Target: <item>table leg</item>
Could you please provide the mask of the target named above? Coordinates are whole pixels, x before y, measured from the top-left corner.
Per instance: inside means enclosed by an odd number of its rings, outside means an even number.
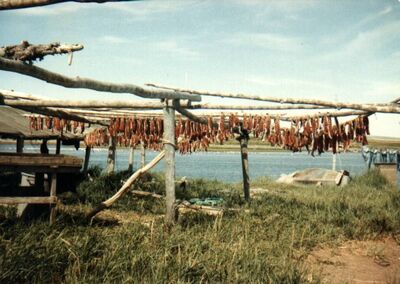
[[[50,193],[50,197],[56,197],[57,176],[57,174],[56,172],[51,175],[51,184]],[[56,217],[56,205],[55,203],[51,203],[50,206],[50,225],[54,224]]]

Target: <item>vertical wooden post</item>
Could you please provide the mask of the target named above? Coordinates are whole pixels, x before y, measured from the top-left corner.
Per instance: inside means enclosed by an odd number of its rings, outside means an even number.
[[[132,147],[131,146],[129,150],[128,165],[128,170],[129,172],[133,172],[134,155],[134,148]]]
[[[336,171],[336,158],[337,158],[336,154],[333,154],[332,163],[332,170]]]
[[[243,185],[244,197],[246,201],[250,201],[250,189],[249,176],[248,155],[248,135],[242,135],[239,139],[241,151],[242,173],[243,171]]]
[[[166,213],[165,220],[167,224],[172,224],[176,222],[175,201],[175,145],[175,112],[174,108],[170,105],[171,101],[165,100],[166,105],[163,109],[164,119],[164,132],[163,136],[164,140],[165,160],[165,175],[166,197]],[[174,101],[174,103],[179,103],[179,101]]]
[[[57,138],[56,143],[56,153],[57,155],[60,154],[61,143],[61,139],[59,138]]]
[[[55,197],[55,200],[57,197],[56,193],[57,181],[57,174],[55,171],[51,176],[51,184],[50,193],[50,197]],[[51,203],[50,206],[50,225],[54,224],[56,217],[56,205],[55,203]]]
[[[142,169],[145,165],[145,150],[144,145],[145,144],[141,143],[141,167]]]
[[[82,171],[84,176],[86,176],[88,168],[90,156],[91,148],[92,147],[86,146],[85,153],[85,158],[84,162],[83,171]]]
[[[113,136],[110,140],[109,151],[108,149],[107,166],[107,173],[109,174],[113,172],[114,172],[115,166],[115,160],[116,142],[116,138],[114,137]]]
[[[19,137],[17,138],[16,147],[16,153],[23,153],[24,141],[25,140],[21,137]]]

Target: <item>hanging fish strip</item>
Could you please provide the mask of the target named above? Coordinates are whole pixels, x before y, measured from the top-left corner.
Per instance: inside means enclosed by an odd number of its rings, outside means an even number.
[[[221,144],[235,137],[236,129],[240,127],[247,130],[253,137],[268,143],[273,146],[280,146],[285,149],[300,153],[304,148],[313,156],[330,150],[335,153],[348,150],[352,140],[364,145],[368,144],[367,139],[369,132],[369,122],[367,116],[360,116],[352,120],[339,124],[337,117],[325,116],[321,117],[315,116],[291,121],[290,126],[285,128],[280,126],[280,116],[273,118],[268,115],[245,115],[241,118],[232,113],[228,116],[222,114],[216,125],[211,116],[207,117],[207,124],[202,124],[186,119],[179,118],[176,122],[175,132],[177,148],[181,154],[187,154],[198,151],[207,151],[211,143]],[[108,129],[99,128],[85,135],[84,140],[87,147],[109,146],[110,139],[115,139],[120,146],[135,147],[139,144],[143,144],[145,148],[158,151],[163,148],[163,138],[164,126],[162,118],[142,118],[138,117],[126,118],[111,118]],[[77,133],[82,134],[85,129],[85,123],[67,120],[54,117],[40,117],[30,116],[30,130],[48,129],[53,131]]]

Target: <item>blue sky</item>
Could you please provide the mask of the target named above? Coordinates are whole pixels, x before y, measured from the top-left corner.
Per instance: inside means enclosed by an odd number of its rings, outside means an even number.
[[[361,1],[251,1],[215,1],[201,0],[169,1],[152,1],[109,3],[103,5],[68,3],[36,8],[0,12],[0,45],[16,44],[24,40],[35,43],[61,42],[83,44],[86,49],[75,54],[72,66],[68,66],[66,56],[49,57],[37,65],[71,76],[89,77],[116,82],[127,82],[141,85],[149,82],[194,89],[285,97],[325,99],[332,101],[367,103],[387,102],[400,96],[400,4],[399,0]],[[81,89],[75,90],[62,88],[20,75],[0,71],[1,89],[9,89],[63,99],[129,99],[134,97],[128,94],[104,94]],[[378,115],[371,117],[372,135],[400,137],[400,115]],[[221,102],[221,99],[207,98],[203,101]]]

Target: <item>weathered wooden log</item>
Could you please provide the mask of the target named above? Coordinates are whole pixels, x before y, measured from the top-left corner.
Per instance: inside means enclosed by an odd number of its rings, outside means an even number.
[[[6,46],[0,48],[0,57],[13,60],[18,60],[26,62],[31,62],[37,60],[43,60],[44,56],[50,55],[63,54],[70,53],[82,50],[84,47],[80,44],[64,44],[56,43],[33,45],[26,41],[22,41],[22,43],[18,45]]]
[[[175,223],[177,218],[176,214],[175,205],[176,198],[175,197],[175,152],[176,148],[175,143],[175,109],[169,105],[167,100],[163,111],[164,115],[164,133],[163,133],[165,157],[165,176],[166,198],[166,211],[165,220],[166,224],[171,225]],[[178,101],[174,101],[173,104],[177,105]]]
[[[73,78],[69,77],[32,65],[25,64],[19,61],[11,60],[0,57],[0,70],[8,71],[26,75],[54,84],[68,88],[79,88],[90,89],[103,92],[120,93],[130,93],[144,98],[163,99],[186,99],[194,101],[200,101],[202,96],[170,91],[159,91],[147,89],[131,84],[119,84],[94,80],[93,79],[77,77]]]
[[[157,194],[145,191],[135,190],[133,190],[131,191],[133,195],[140,197],[152,197],[158,199],[163,199],[164,197],[164,196]]]
[[[152,161],[143,168],[139,169],[133,174],[129,177],[129,178],[117,192],[116,194],[115,194],[111,197],[92,210],[87,216],[90,218],[94,217],[96,214],[105,209],[109,207],[126,193],[131,187],[131,186],[136,179],[156,165],[157,163],[163,159],[165,155],[165,151],[161,151]]]
[[[14,106],[61,107],[70,108],[91,108],[93,109],[98,108],[119,109],[123,108],[136,109],[162,109],[164,104],[156,102],[134,101],[93,101],[89,100],[85,101],[55,100],[26,100],[4,99],[3,102],[5,105]],[[187,107],[190,109],[211,109],[215,110],[219,109],[224,110],[277,110],[300,109],[325,109],[328,107],[323,107],[304,105],[269,106],[255,105],[229,105],[197,104]],[[183,108],[187,108],[186,104],[181,106]],[[0,90],[0,96],[2,93]]]
[[[274,102],[278,103],[295,104],[301,104],[321,106],[326,107],[340,109],[344,108],[351,109],[361,110],[371,112],[398,113],[400,113],[400,107],[395,104],[388,104],[384,106],[381,106],[377,104],[366,104],[344,103],[338,103],[321,100],[304,99],[284,98],[279,98],[267,96],[261,96],[240,94],[215,93],[204,91],[200,91],[184,89],[162,86],[154,84],[145,84],[148,86],[168,90],[204,96],[211,96],[224,98],[247,99],[252,100]]]
[[[147,102],[139,101],[135,102],[127,101],[106,102],[92,101],[80,101],[58,100],[18,100],[4,99],[1,103],[8,106],[17,107],[23,106],[42,107],[80,108],[93,108],[91,109],[100,108],[114,108],[118,109],[122,108],[139,109],[162,109],[164,104],[157,102]]]
[[[31,95],[4,90],[0,90],[0,94],[4,97],[3,103],[10,106],[31,106],[77,108],[90,108],[94,109],[97,108],[119,109],[123,108],[132,109],[162,109],[164,105],[162,103],[151,101],[133,101],[129,100],[125,101],[104,101],[94,100],[78,101],[64,100],[34,99],[36,97]],[[306,105],[221,105],[205,103],[207,104],[189,104],[185,102],[179,104],[181,108],[196,109],[210,109],[233,110],[275,110],[298,109],[324,109],[328,107],[322,107]],[[17,100],[14,98],[26,98],[30,100]]]
[[[55,4],[67,2],[90,3],[101,3],[112,2],[133,1],[140,1],[138,0],[0,0],[0,10],[20,9],[23,8],[37,7],[42,6]]]
[[[16,94],[10,91],[0,90],[0,97],[4,98],[0,102],[0,103],[14,107],[22,106],[43,107],[50,107],[73,108],[89,108],[94,109],[98,108],[119,109],[123,108],[132,109],[161,109],[165,106],[162,103],[153,101],[146,101],[140,100],[134,101],[130,100],[122,101],[110,101],[88,100],[81,101],[61,100],[52,100],[40,98],[40,99],[34,96],[20,93]],[[181,107],[186,107],[187,104],[182,104]],[[25,99],[15,99],[20,97]]]
[[[209,206],[197,205],[190,204],[189,202],[181,202],[177,207],[178,213],[180,214],[193,213],[201,213],[212,216],[222,216],[224,212],[224,209],[222,208]]]
[[[201,109],[224,110],[279,110],[302,109],[322,109],[331,108],[329,107],[320,106],[308,105],[246,105],[242,104],[238,105],[230,105],[208,104],[194,104],[188,109]]]

